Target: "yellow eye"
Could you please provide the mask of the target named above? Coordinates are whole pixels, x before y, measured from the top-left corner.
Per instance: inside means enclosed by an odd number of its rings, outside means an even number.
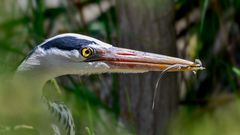
[[[91,48],[83,48],[81,51],[81,55],[86,58],[87,58],[92,55],[93,51]]]

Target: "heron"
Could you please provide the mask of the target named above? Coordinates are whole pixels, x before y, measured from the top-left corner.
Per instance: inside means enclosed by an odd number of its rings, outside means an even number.
[[[174,65],[181,65],[174,68],[167,70],[172,72],[185,71],[195,71],[203,69],[202,64],[198,62],[194,62],[174,57],[163,55],[146,52],[123,48],[115,47],[112,45],[91,37],[79,34],[71,33],[64,33],[66,34],[61,34],[48,39],[34,48],[23,61],[17,69],[16,74],[17,77],[21,76],[25,78],[35,84],[40,88],[37,92],[35,91],[40,97],[42,93],[41,89],[45,84],[49,80],[58,76],[75,74],[79,75],[109,73],[142,73],[150,71],[162,71]],[[71,112],[64,104],[59,104],[54,102],[46,101],[48,107],[56,114],[60,116],[61,119],[59,120],[64,126],[66,131],[61,134],[75,135],[74,122],[72,117]],[[60,132],[56,125],[52,127],[54,129],[56,134]]]

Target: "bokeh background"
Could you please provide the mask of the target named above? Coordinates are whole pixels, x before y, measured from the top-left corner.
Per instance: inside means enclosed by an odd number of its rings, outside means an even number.
[[[104,135],[108,134],[155,135],[201,135],[235,135],[240,134],[240,105],[239,101],[240,69],[240,0],[234,0],[1,0],[0,9],[0,72],[1,78],[15,71],[18,66],[32,48],[48,38],[58,34],[71,32],[88,35],[117,46],[163,54],[190,60],[200,59],[206,69],[195,74],[190,72],[178,73],[170,73],[164,76],[161,81],[156,109],[151,109],[154,88],[158,77],[159,73],[145,73],[140,75],[114,74],[109,74],[85,76],[63,76],[49,81],[44,90],[44,94],[50,99],[64,102],[71,108],[77,129],[77,135]],[[5,133],[5,130],[16,130],[16,134],[20,131],[16,128],[12,128],[7,125],[0,125],[1,133]],[[6,109],[0,105],[0,109]],[[4,85],[1,80],[0,85]]]

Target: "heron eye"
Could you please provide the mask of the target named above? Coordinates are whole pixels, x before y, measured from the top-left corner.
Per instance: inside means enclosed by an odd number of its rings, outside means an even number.
[[[86,58],[87,58],[92,55],[93,50],[90,48],[83,48],[81,51],[81,55]]]

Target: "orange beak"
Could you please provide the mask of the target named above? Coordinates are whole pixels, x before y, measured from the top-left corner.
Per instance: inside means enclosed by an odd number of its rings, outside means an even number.
[[[111,47],[109,48],[98,48],[95,50],[96,55],[86,61],[101,61],[107,63],[110,67],[112,69],[120,69],[124,70],[125,69],[129,70],[134,70],[139,71],[137,70],[156,71],[162,71],[170,67],[170,66],[174,68],[172,68],[167,71],[192,71],[203,70],[204,68],[201,63],[200,61],[193,62],[186,60],[178,58],[163,55],[145,52],[128,49],[115,47]],[[175,66],[172,65],[177,65]]]

